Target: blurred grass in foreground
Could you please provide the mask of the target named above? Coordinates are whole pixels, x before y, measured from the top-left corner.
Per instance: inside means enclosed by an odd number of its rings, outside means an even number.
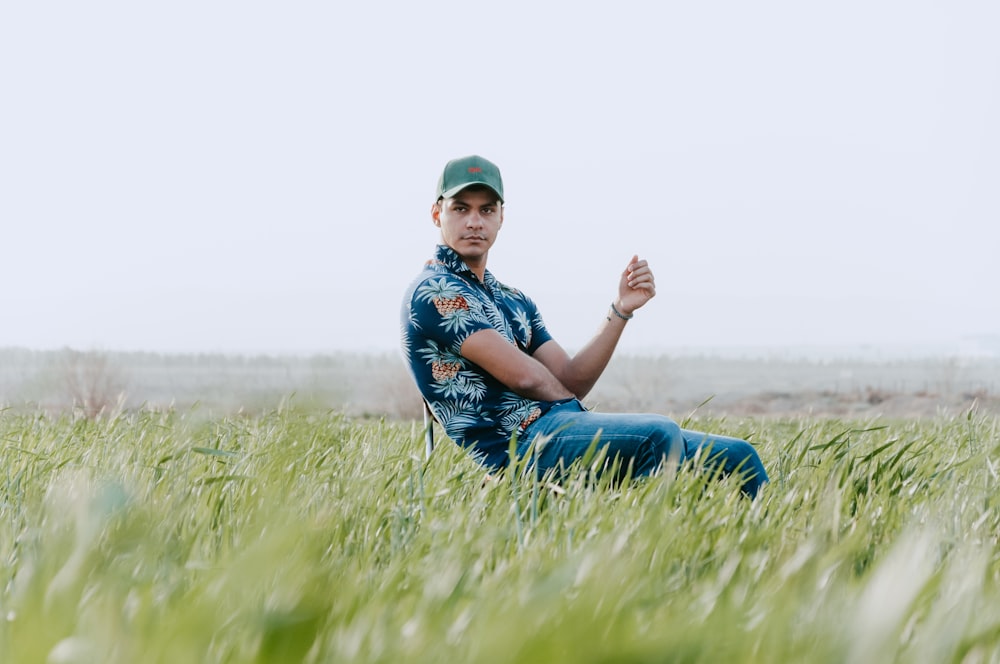
[[[9,662],[524,662],[771,662],[1000,661],[999,419],[980,416],[892,422],[793,419],[776,421],[695,419],[690,426],[749,438],[758,446],[773,482],[755,504],[740,498],[735,484],[686,471],[617,489],[590,481],[582,471],[558,491],[514,476],[484,484],[482,472],[444,438],[429,463],[424,463],[420,427],[284,407],[259,415],[207,417],[197,412],[131,412],[97,420],[0,411],[0,553],[5,561],[0,608],[0,661]]]

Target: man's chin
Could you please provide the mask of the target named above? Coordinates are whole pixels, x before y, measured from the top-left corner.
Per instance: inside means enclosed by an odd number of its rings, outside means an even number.
[[[461,255],[478,256],[485,255],[490,246],[488,242],[484,241],[461,241],[457,250]]]

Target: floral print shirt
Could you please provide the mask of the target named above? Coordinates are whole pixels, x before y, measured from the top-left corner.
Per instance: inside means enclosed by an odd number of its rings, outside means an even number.
[[[409,288],[403,300],[401,315],[402,352],[421,394],[450,438],[469,451],[483,465],[497,470],[508,463],[508,449],[512,433],[521,431],[550,408],[553,402],[539,401],[519,396],[477,365],[462,357],[460,350],[463,343],[473,333],[485,329],[493,329],[530,356],[551,338],[535,305],[526,295],[497,281],[488,270],[482,283],[450,247],[439,245],[435,254]]]

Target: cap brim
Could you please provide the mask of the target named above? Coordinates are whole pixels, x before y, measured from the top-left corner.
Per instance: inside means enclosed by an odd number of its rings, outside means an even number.
[[[503,203],[503,198],[490,183],[475,181],[462,184],[445,191],[441,195],[442,198],[452,198],[461,191],[472,186],[485,186],[496,194],[499,201]]]

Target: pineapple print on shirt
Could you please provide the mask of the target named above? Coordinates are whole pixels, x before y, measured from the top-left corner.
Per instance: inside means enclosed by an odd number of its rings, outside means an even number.
[[[456,284],[443,277],[429,280],[418,289],[416,295],[418,299],[431,302],[443,319],[446,330],[459,333],[468,328],[471,321],[470,316],[471,312],[468,301],[459,289]]]

